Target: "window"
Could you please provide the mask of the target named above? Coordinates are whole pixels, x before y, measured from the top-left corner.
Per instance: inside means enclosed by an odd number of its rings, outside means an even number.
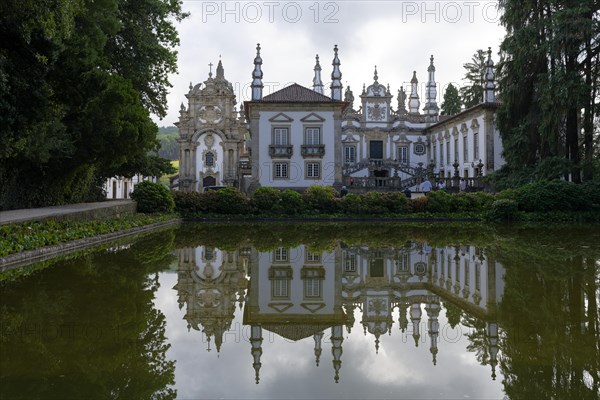
[[[437,146],[435,143],[433,146],[433,163],[436,164],[437,164]]]
[[[309,179],[316,179],[320,178],[320,170],[321,170],[319,162],[307,162],[306,165],[306,178]]]
[[[426,150],[425,147],[424,143],[419,142],[414,145],[414,153],[417,155],[424,155]]]
[[[309,279],[305,279],[304,282],[304,296],[307,298],[317,298],[321,297],[321,279],[317,279],[311,278]]]
[[[304,298],[320,298],[321,296],[322,281],[325,277],[325,270],[321,267],[304,267],[301,272],[301,279],[303,280],[304,292]]]
[[[442,141],[440,144],[440,164],[443,165],[444,165],[444,144]]]
[[[396,272],[399,273],[404,273],[409,272],[410,268],[410,257],[409,253],[402,253],[396,261]]]
[[[479,153],[479,144],[478,133],[474,133],[473,139],[474,143],[474,149],[473,156],[475,160],[479,159],[480,158]]]
[[[288,163],[274,163],[274,179],[288,179],[289,177],[289,167]]]
[[[468,161],[468,138],[467,136],[463,136],[463,161],[466,162]]]
[[[305,262],[308,263],[319,263],[321,259],[321,254],[319,253],[314,253],[308,250],[306,250]]]
[[[269,270],[269,279],[271,283],[271,297],[275,299],[288,299],[290,295],[290,282],[292,278],[292,272],[291,268],[287,267],[274,267]]]
[[[451,163],[450,150],[450,142],[449,139],[446,143],[446,161],[447,163]]]
[[[288,262],[289,258],[289,252],[287,248],[281,247],[277,248],[274,252],[274,259],[273,257],[274,262],[278,263],[282,263]]]
[[[276,145],[289,145],[289,132],[288,128],[274,128],[273,131],[273,144]]]
[[[348,164],[354,164],[356,161],[356,147],[354,146],[345,146],[344,149],[344,162]]]
[[[313,127],[311,128],[305,128],[304,144],[307,145],[317,145],[321,144],[321,139],[320,128],[317,128]]]
[[[397,158],[398,162],[406,164],[408,164],[408,146],[398,146],[397,149]]]
[[[345,253],[344,256],[344,272],[356,272],[356,254],[349,253]]]
[[[214,253],[213,249],[207,249],[209,248],[205,249],[204,259],[207,261],[212,261],[214,258]]]
[[[205,165],[208,167],[213,167],[214,165],[214,153],[211,152],[207,152],[205,155]]]

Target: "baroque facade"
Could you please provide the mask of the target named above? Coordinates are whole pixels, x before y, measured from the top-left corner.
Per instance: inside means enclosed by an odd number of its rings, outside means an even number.
[[[189,91],[186,95],[189,105],[181,104],[179,121],[175,124],[179,129],[179,174],[178,185],[180,190],[191,191],[203,191],[205,187],[220,186],[238,186],[241,175],[240,169],[241,161],[247,161],[246,142],[248,133],[242,112],[236,111],[236,97],[231,83],[225,79],[223,64],[219,61],[214,79],[211,71],[207,80],[193,86],[190,82]]]
[[[315,61],[312,89],[294,84],[263,97],[263,62],[258,44],[252,75],[252,98],[241,106],[239,116],[235,116],[235,96],[224,77],[220,61],[215,81],[210,76],[203,90],[190,86],[189,108],[182,107],[179,125],[181,132],[181,154],[180,189],[198,190],[210,184],[234,186],[250,192],[261,186],[302,190],[312,185],[345,186],[354,191],[416,189],[424,179],[447,180],[447,186],[458,188],[459,178],[465,178],[473,187],[482,182],[478,178],[494,171],[503,165],[501,140],[495,122],[496,101],[493,62],[489,48],[482,103],[452,116],[439,116],[438,96],[433,55],[429,61],[424,105],[421,109],[417,71],[413,72],[408,94],[402,87],[398,91],[395,109],[390,87],[380,83],[376,66],[371,84],[362,88],[359,107],[355,109],[355,97],[349,86],[343,92],[341,66],[337,44],[333,50],[330,92],[326,95],[321,75],[321,67],[318,54]],[[224,163],[206,170],[206,152],[213,151],[202,143],[201,135],[219,136],[215,132],[231,132],[227,139],[222,139],[224,154],[215,153]],[[225,118],[198,118],[206,113],[230,115],[230,125],[225,125]],[[215,91],[215,86],[223,89]]]

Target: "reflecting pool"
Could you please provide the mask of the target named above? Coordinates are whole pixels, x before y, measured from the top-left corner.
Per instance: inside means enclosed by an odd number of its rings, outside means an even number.
[[[600,294],[600,230],[595,227],[524,227],[498,228],[480,225],[404,225],[387,223],[272,224],[188,224],[136,239],[118,242],[97,250],[1,274],[0,398],[112,398],[135,399],[275,398],[538,399],[598,399],[600,395],[600,352],[598,299]]]

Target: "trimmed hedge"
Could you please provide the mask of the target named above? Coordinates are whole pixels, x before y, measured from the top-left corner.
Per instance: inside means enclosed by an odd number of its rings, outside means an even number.
[[[520,188],[507,190],[497,195],[481,192],[450,194],[445,191],[433,191],[426,197],[409,199],[401,192],[370,192],[363,194],[350,193],[341,198],[332,187],[320,186],[311,186],[303,194],[290,190],[282,191],[264,186],[256,190],[251,199],[233,187],[205,193],[196,193],[174,192],[176,211],[186,215],[208,214],[251,215],[302,215],[321,214],[334,215],[339,214],[355,216],[368,215],[395,215],[411,213],[429,213],[446,215],[456,213],[465,213],[496,221],[507,221],[519,219],[522,212],[560,212],[589,211],[598,206],[600,195],[600,184],[595,182],[579,185],[562,181],[551,181],[526,185]]]

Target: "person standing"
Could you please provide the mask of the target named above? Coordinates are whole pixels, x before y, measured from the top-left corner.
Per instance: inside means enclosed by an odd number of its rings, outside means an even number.
[[[422,184],[422,192],[426,195],[428,195],[432,188],[432,185],[428,178]]]

